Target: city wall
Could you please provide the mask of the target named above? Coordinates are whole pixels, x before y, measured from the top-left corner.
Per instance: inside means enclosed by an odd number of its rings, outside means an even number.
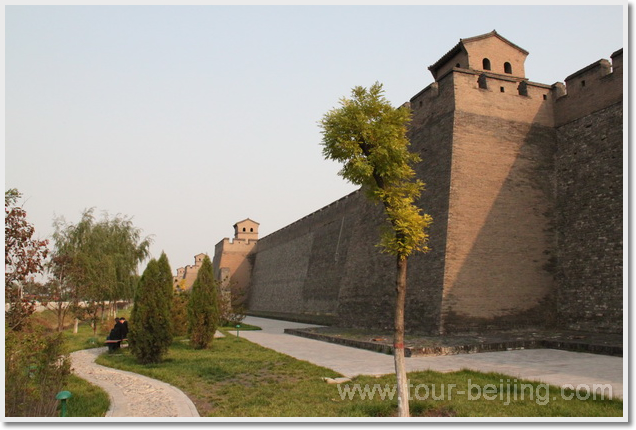
[[[566,78],[566,94],[557,100],[558,142],[556,156],[556,184],[558,263],[558,304],[560,325],[579,330],[621,333],[624,325],[623,306],[623,134],[622,49],[612,54],[612,63],[602,60]]]
[[[551,326],[592,331],[622,332],[622,50],[613,55],[613,70],[604,59],[566,78],[566,84],[544,85],[517,78],[453,68],[410,100],[413,116],[410,133],[412,148],[423,160],[416,168],[418,176],[427,184],[419,205],[435,219],[430,229],[430,252],[409,258],[406,322],[407,330],[431,333]],[[253,266],[248,308],[254,314],[351,327],[392,328],[396,261],[376,248],[383,219],[382,208],[368,201],[359,190],[260,240],[250,259]]]

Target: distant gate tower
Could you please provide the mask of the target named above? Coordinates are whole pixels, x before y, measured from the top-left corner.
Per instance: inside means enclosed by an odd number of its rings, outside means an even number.
[[[215,245],[215,251],[213,261],[214,277],[221,282],[222,290],[246,293],[250,281],[251,269],[251,265],[248,256],[254,249],[258,240],[258,231],[259,223],[248,218],[238,222],[233,226],[235,231],[233,240],[225,238]]]

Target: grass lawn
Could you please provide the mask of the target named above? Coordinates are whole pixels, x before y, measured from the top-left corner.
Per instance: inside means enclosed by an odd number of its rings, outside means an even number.
[[[228,336],[214,340],[213,348],[206,350],[193,350],[184,339],[176,339],[163,363],[153,365],[141,365],[124,349],[122,354],[100,356],[97,363],[135,372],[170,383],[184,391],[192,400],[202,417],[365,417],[388,417],[396,415],[397,398],[382,400],[377,390],[372,401],[354,393],[351,399],[335,385],[328,384],[320,378],[341,376],[335,372],[262,347],[227,332]],[[514,380],[519,388],[515,392],[511,377],[493,373],[487,374],[469,371],[441,373],[427,371],[409,373],[410,384],[420,389],[410,392],[421,397],[411,401],[411,416],[512,417],[526,416],[573,417],[622,417],[624,404],[618,400],[577,400],[575,395],[571,401],[562,398],[560,388],[535,383],[526,387],[522,397],[520,384],[527,382]],[[364,376],[358,377],[346,384],[353,389],[353,384],[368,385],[372,390],[376,383],[381,388],[393,386],[394,376],[389,375],[379,378]],[[448,397],[449,384],[456,384]],[[487,397],[477,395],[484,392],[484,386],[488,391]],[[442,387],[446,394],[441,396]]]
[[[70,375],[67,385],[64,389],[71,392],[72,396],[67,402],[67,417],[104,417],[110,405],[110,401],[107,393],[99,387],[88,382],[74,375]]]

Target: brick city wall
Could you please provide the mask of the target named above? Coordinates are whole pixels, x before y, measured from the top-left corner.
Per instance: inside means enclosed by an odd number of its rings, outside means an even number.
[[[305,320],[313,322],[312,316],[335,316],[337,311],[338,296],[342,273],[347,260],[348,245],[353,227],[353,214],[356,209],[357,193],[353,193],[316,212],[309,215],[282,229],[259,240],[255,254],[251,257],[253,264],[249,302],[250,311],[257,314],[265,312],[281,316],[306,316]]]
[[[427,186],[419,205],[435,219],[430,230],[430,252],[409,258],[406,321],[408,331],[435,333],[548,325],[558,321],[563,327],[599,331],[620,331],[622,320],[622,108],[615,100],[622,92],[617,73],[623,56],[614,54],[614,73],[609,76],[605,62],[598,62],[566,79],[567,86],[548,86],[513,78],[453,69],[409,100],[414,117],[410,129],[411,149],[419,153],[423,160],[415,169]],[[376,245],[383,216],[381,207],[369,202],[360,190],[260,240],[251,259],[253,266],[249,302],[252,313],[313,322],[330,322],[349,327],[392,328],[396,261],[391,257],[380,253]],[[585,81],[586,93],[573,88]]]
[[[556,156],[557,187],[558,275],[558,316],[560,325],[572,329],[618,333],[622,333],[623,323],[623,159],[622,50],[613,55],[614,70],[607,69],[607,64],[598,62],[567,80],[567,95],[558,100],[561,109],[567,112],[562,117],[565,122],[558,129],[558,148]]]
[[[544,325],[549,317],[549,297],[554,288],[551,261],[554,257],[552,216],[553,212],[554,169],[553,162],[555,143],[550,86],[535,84],[527,85],[525,94],[520,94],[518,79],[493,75],[484,76],[486,85],[479,86],[477,73],[461,71],[445,77],[454,81],[456,104],[454,120],[451,176],[442,321],[443,332],[535,326]]]

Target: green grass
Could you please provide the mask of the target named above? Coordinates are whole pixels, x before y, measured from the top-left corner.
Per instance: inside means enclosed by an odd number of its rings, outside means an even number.
[[[70,375],[67,385],[63,388],[72,393],[72,397],[67,402],[67,417],[104,417],[110,405],[108,394],[100,388],[74,375]]]
[[[302,417],[307,416],[330,417],[387,417],[396,415],[397,400],[382,400],[377,393],[373,400],[362,400],[358,394],[352,399],[339,394],[338,386],[325,383],[321,378],[341,376],[335,372],[262,347],[230,333],[226,338],[215,339],[210,350],[194,350],[182,338],[175,341],[163,363],[152,365],[139,365],[125,349],[122,355],[104,355],[98,358],[98,363],[143,374],[169,383],[182,389],[194,402],[201,416],[236,417]],[[533,416],[566,417],[592,416],[596,417],[623,416],[623,402],[618,400],[571,400],[562,399],[560,388],[543,386],[534,382],[524,394],[522,401],[519,388],[516,401],[511,377],[493,373],[486,374],[468,371],[441,373],[427,371],[409,373],[409,379],[414,388],[419,386],[418,395],[423,398],[428,389],[429,395],[427,399],[415,399],[410,402],[412,416],[505,417]],[[372,386],[376,384],[393,386],[394,376],[387,375],[382,377],[361,376],[348,383]],[[439,397],[442,384],[447,394],[449,384],[455,384],[449,396],[433,401],[432,395]],[[489,383],[488,400],[476,394],[477,389],[481,392]],[[519,385],[528,381],[514,381]],[[534,395],[530,399],[530,388]]]

